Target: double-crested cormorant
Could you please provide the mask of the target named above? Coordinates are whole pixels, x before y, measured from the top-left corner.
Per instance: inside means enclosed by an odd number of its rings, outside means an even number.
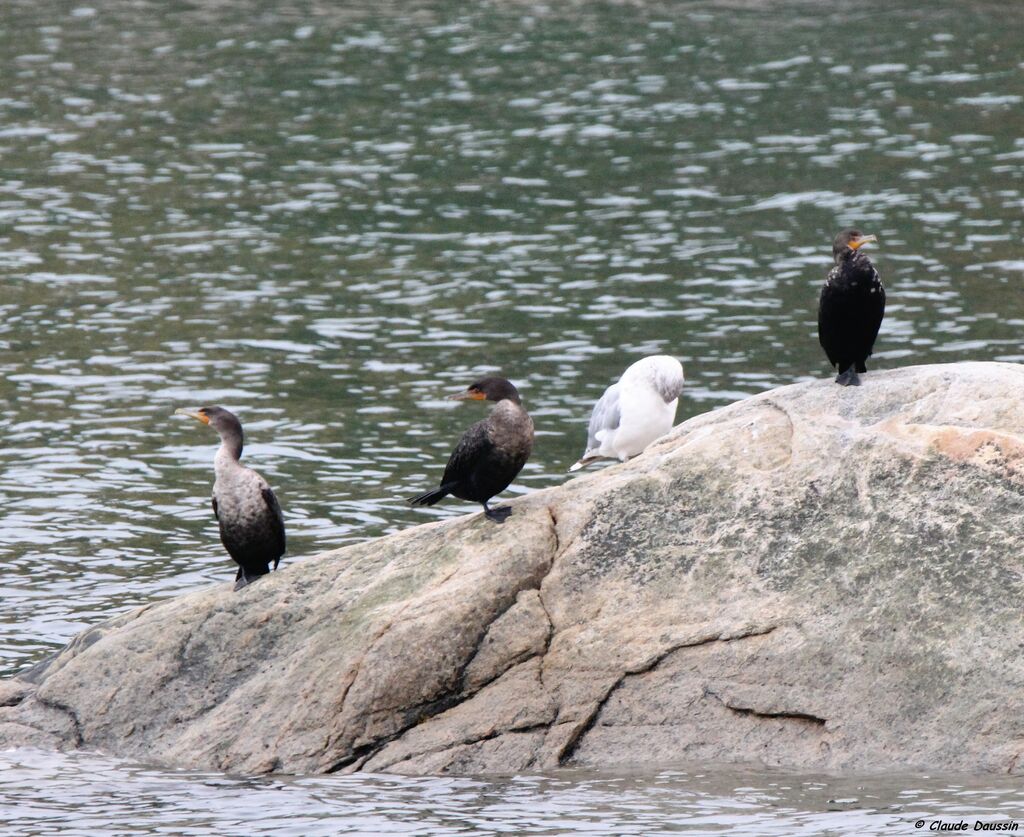
[[[593,409],[589,424],[587,445],[583,456],[568,470],[575,471],[591,461],[602,458],[618,458],[621,462],[639,454],[650,444],[670,431],[674,423],[678,400],[684,385],[683,367],[677,359],[666,355],[647,356],[629,366],[616,383],[608,387]]]
[[[865,361],[871,354],[884,315],[885,293],[879,274],[870,260],[860,249],[864,244],[876,241],[875,235],[865,235],[857,230],[843,230],[834,238],[833,251],[835,265],[830,271],[821,291],[819,304],[818,323],[819,340],[830,362],[839,371],[835,381],[843,386],[860,385],[859,372],[866,372]]]
[[[282,511],[274,493],[261,475],[239,462],[243,447],[243,431],[239,419],[227,409],[216,406],[194,409],[178,409],[177,413],[189,416],[214,428],[220,436],[221,444],[214,458],[215,474],[212,502],[214,514],[218,521],[222,543],[239,567],[234,589],[239,590],[260,576],[268,574],[271,562],[276,570],[286,547],[285,530]]]
[[[461,437],[449,459],[439,487],[409,500],[413,505],[433,505],[449,494],[461,499],[481,503],[488,518],[501,522],[512,512],[508,507],[491,509],[487,502],[508,487],[530,457],[535,429],[532,420],[522,405],[518,391],[507,379],[500,377],[485,377],[470,385],[465,392],[454,395],[451,399],[488,400],[497,403],[488,417],[472,425]]]

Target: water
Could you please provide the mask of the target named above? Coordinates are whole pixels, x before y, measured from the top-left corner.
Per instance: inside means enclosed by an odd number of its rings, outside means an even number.
[[[16,672],[51,653],[84,627],[130,607],[228,579],[233,571],[217,540],[208,500],[213,434],[171,412],[179,406],[218,402],[240,413],[248,433],[247,459],[270,479],[287,513],[290,560],[469,508],[458,503],[414,511],[404,501],[437,480],[454,436],[482,410],[442,400],[484,370],[502,369],[519,385],[539,428],[536,452],[512,492],[557,484],[582,449],[590,405],[608,383],[641,354],[666,351],[683,359],[688,378],[680,419],[768,388],[828,374],[815,334],[815,303],[836,229],[852,223],[881,239],[872,253],[888,287],[889,304],[874,367],[971,359],[1022,361],[1024,86],[1020,31],[1000,2],[941,0],[913,10],[882,2],[543,4],[504,2],[251,3],[7,0],[0,9],[0,433],[0,550],[5,586],[0,608],[0,672]],[[453,793],[462,817],[484,816],[487,793],[507,801],[545,792],[590,806],[609,792],[601,779],[526,779],[505,783],[380,780],[407,795]],[[251,785],[100,763],[118,781],[147,783],[180,828],[211,828],[174,802],[177,787],[226,801]],[[44,811],[95,764],[87,759],[23,753],[12,758]],[[373,781],[323,779],[274,786],[328,815],[344,800],[380,791]],[[648,805],[660,779],[630,779],[635,797]],[[709,830],[732,809],[704,800]],[[824,814],[799,827],[845,830]],[[957,793],[936,791],[935,805],[958,805]],[[790,799],[795,810],[826,810]]]
[[[927,833],[932,822],[1005,823],[1024,815],[1024,791],[1018,779],[900,776],[851,778],[729,768],[658,771],[647,773],[565,771],[558,775],[492,779],[377,776],[235,779],[213,774],[158,771],[79,754],[67,758],[28,751],[5,766],[0,817],[17,833],[37,835],[66,834],[65,824],[70,818],[80,833],[116,835],[164,834],[189,835],[260,833],[310,837],[342,834],[471,835],[588,833],[598,835],[736,834],[780,837]]]

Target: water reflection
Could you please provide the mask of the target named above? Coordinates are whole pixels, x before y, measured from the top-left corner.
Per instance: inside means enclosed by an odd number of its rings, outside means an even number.
[[[1020,278],[1022,121],[1016,41],[986,3],[939,2],[923,12],[870,3],[844,10],[797,1],[770,9],[715,4],[574,7],[416,2],[384,15],[377,3],[253,14],[246,4],[66,6],[15,0],[0,30],[0,150],[5,164],[0,186],[0,360],[4,381],[1,544],[8,592],[0,606],[0,665],[9,671],[30,664],[86,624],[126,607],[231,577],[207,506],[214,438],[170,417],[177,405],[220,402],[241,414],[250,441],[246,458],[272,481],[287,512],[293,557],[469,508],[411,510],[403,500],[435,481],[457,432],[480,414],[439,400],[485,369],[502,368],[519,386],[538,424],[538,445],[515,491],[557,483],[579,452],[590,405],[630,361],[645,353],[675,353],[687,366],[682,418],[769,387],[828,374],[814,336],[814,304],[835,229],[853,221],[881,237],[875,254],[890,299],[876,366],[973,358],[1019,360],[1024,299],[1009,291]]]

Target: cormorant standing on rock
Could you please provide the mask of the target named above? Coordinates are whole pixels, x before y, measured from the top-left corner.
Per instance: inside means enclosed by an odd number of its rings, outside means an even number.
[[[820,293],[818,320],[819,340],[830,362],[839,371],[835,381],[843,386],[860,385],[859,372],[866,372],[865,361],[871,354],[884,315],[885,293],[879,274],[870,260],[860,249],[863,245],[877,240],[874,235],[865,235],[857,230],[843,230],[835,237],[833,245],[834,266],[829,273]]]
[[[482,503],[486,517],[501,523],[509,516],[512,510],[506,507],[493,509],[488,506],[488,501],[508,487],[530,457],[534,436],[533,421],[523,407],[517,389],[505,378],[493,376],[483,378],[470,385],[465,392],[450,397],[455,400],[488,400],[497,403],[488,417],[474,424],[462,435],[449,459],[439,487],[409,500],[413,505],[433,505],[449,494],[464,500]]]
[[[243,431],[240,421],[233,413],[217,405],[190,410],[180,409],[175,412],[186,415],[214,428],[220,436],[221,444],[214,458],[215,474],[212,502],[214,514],[218,521],[222,543],[239,567],[234,590],[239,590],[257,578],[270,572],[271,562],[276,570],[286,545],[283,515],[276,497],[268,484],[260,474],[239,462],[243,447]]]
[[[568,470],[576,471],[592,460],[603,458],[618,458],[621,462],[639,454],[650,444],[670,431],[674,423],[678,400],[684,385],[683,367],[676,358],[665,355],[656,355],[643,358],[630,365],[617,382],[608,387],[593,409],[589,424],[586,450],[580,459]]]

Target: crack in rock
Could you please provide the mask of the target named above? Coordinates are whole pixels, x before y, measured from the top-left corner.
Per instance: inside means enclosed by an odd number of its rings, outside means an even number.
[[[547,722],[519,726],[515,725],[477,736],[471,736],[465,740],[440,746],[416,753],[386,765],[382,768],[389,771],[397,766],[404,764],[429,756],[463,747],[471,746],[493,740],[508,734],[526,734],[545,731],[550,727]]]
[[[370,742],[353,747],[350,752],[325,768],[323,772],[334,773],[343,770],[354,772],[389,744],[399,739],[411,729],[426,721],[471,698],[482,689],[500,677],[505,671],[471,689],[465,689],[466,672],[479,651],[494,623],[515,606],[521,593],[530,590],[536,590],[539,598],[541,585],[550,573],[558,551],[559,539],[557,531],[557,521],[553,513],[548,509],[552,522],[552,531],[555,544],[546,567],[538,579],[527,579],[511,593],[509,601],[487,620],[455,675],[455,680],[460,686],[458,691],[403,710],[409,722],[403,724],[394,732]],[[338,712],[339,717],[343,714],[346,699],[357,679],[363,663],[370,653],[399,621],[401,616],[414,602],[408,602],[378,634],[358,659],[352,678],[343,691]],[[435,592],[459,572],[462,567],[457,567],[432,588]],[[345,733],[345,728],[329,739],[325,749],[330,749]],[[547,609],[541,600],[541,605],[547,615]],[[553,625],[548,638],[549,646]],[[392,711],[402,707],[389,707]]]
[[[466,662],[459,675],[459,681],[460,685],[459,694],[465,697],[470,697],[498,679],[506,672],[519,663],[531,658],[536,655],[528,654],[519,659],[506,660],[507,664],[499,671],[489,678],[473,686],[468,685],[466,675],[478,655],[496,623],[512,610],[519,602],[519,595],[524,592],[538,589],[532,586],[519,591],[509,604],[483,627],[472,648]]]
[[[350,767],[349,773],[360,769],[363,763],[372,758],[386,746],[402,737],[406,732],[431,718],[448,710],[460,702],[460,695],[449,694],[433,701],[417,705],[405,710],[406,717],[411,719],[392,733],[361,745],[352,747],[350,752],[324,769],[324,773],[335,773]]]
[[[386,634],[394,627],[402,613],[411,607],[412,602],[406,602],[399,610],[370,641],[353,665],[351,677],[344,687],[338,702],[337,717],[343,716],[349,692],[357,680],[366,659],[376,647]],[[324,746],[325,751],[331,749],[345,732],[343,728],[335,734],[328,736]],[[344,763],[339,763],[325,772],[329,773],[337,771],[351,762],[351,760]],[[442,585],[454,575],[454,571],[444,578],[438,586]],[[359,750],[372,745],[362,745],[354,748],[351,752],[355,753]]]
[[[49,699],[37,692],[35,696],[36,701],[44,707],[55,710],[68,717],[71,722],[74,736],[74,748],[81,748],[84,743],[84,738],[82,732],[83,727],[74,709],[63,703],[53,699]]]
[[[1013,755],[1005,772],[1008,774],[1012,774],[1015,770],[1022,756],[1024,756],[1024,750],[1022,750]]]
[[[18,706],[34,693],[33,689],[26,687],[24,688],[13,688],[6,694],[0,695],[0,707],[14,707]]]
[[[703,696],[713,698],[728,710],[740,715],[766,719],[772,719],[791,720],[809,723],[816,726],[826,726],[827,719],[806,712],[790,711],[774,711],[758,710],[752,707],[739,706],[730,702],[706,686],[703,691]]]
[[[724,636],[720,634],[695,641],[674,645],[634,668],[627,669],[612,683],[602,698],[595,703],[591,711],[579,724],[556,754],[556,761],[559,766],[566,764],[572,757],[585,737],[596,724],[599,715],[615,692],[630,678],[651,672],[669,656],[680,650],[699,647],[719,642],[727,643],[770,634],[778,628],[776,624],[765,629],[752,631],[732,636]]]
[[[403,614],[413,606],[414,601],[406,601],[370,641],[353,665],[350,678],[343,688],[337,703],[336,717],[343,717],[350,691],[361,673],[363,664],[385,636],[397,625],[401,623]],[[353,747],[350,754],[328,767],[325,772],[329,773],[336,772],[358,761],[364,761],[371,757],[376,749],[375,741]],[[345,733],[344,726],[339,732],[327,734],[323,747],[324,752],[330,750]],[[457,565],[448,573],[433,585],[432,589],[439,589],[458,573],[461,567]]]

